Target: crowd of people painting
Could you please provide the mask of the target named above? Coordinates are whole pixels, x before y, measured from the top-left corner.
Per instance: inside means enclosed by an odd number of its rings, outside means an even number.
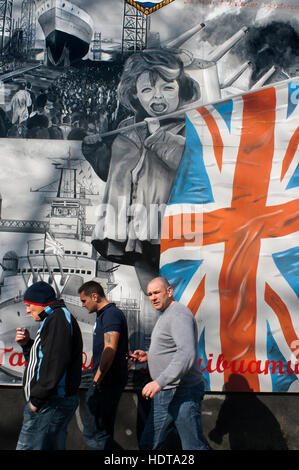
[[[59,75],[47,89],[38,89],[29,81],[20,83],[18,89],[12,96],[8,105],[0,107],[0,137],[15,138],[82,140],[86,135],[105,132],[116,128],[120,122],[127,114],[124,108],[120,106],[117,97],[117,87],[121,73],[121,64],[94,64],[86,63],[81,66],[70,68]]]

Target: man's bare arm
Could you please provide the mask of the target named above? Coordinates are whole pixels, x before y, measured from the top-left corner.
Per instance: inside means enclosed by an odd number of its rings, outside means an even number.
[[[94,378],[94,382],[95,382],[99,385],[110,368],[114,359],[117,350],[119,338],[120,334],[118,333],[120,332],[112,331],[104,334],[104,347],[101,358],[99,366]]]

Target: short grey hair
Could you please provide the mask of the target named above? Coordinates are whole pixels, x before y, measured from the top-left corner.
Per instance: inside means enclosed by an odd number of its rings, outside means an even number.
[[[165,277],[157,277],[155,278],[154,278],[150,281],[148,285],[152,283],[154,281],[160,281],[163,285],[163,286],[166,290],[169,287],[171,287],[170,283],[168,281]]]

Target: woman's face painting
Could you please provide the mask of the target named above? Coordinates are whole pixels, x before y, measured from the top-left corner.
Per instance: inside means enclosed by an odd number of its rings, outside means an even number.
[[[137,78],[136,87],[137,91],[136,96],[138,98],[141,105],[150,117],[155,117],[170,113],[178,109],[179,102],[179,86],[177,81],[167,82],[159,76],[154,85],[151,84],[150,77],[148,72],[144,72]]]

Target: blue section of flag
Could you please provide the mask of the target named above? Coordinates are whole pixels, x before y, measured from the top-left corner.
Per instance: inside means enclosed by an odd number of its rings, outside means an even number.
[[[165,264],[160,270],[160,275],[166,278],[174,290],[174,297],[176,301],[179,301],[185,289],[196,271],[201,264],[203,260],[187,260],[181,259],[171,263]]]
[[[291,384],[296,380],[298,380],[294,372],[291,374],[287,372],[287,362],[284,357],[280,351],[276,342],[272,334],[268,321],[267,322],[267,356],[269,361],[275,361],[275,369],[273,363],[269,365],[269,369],[271,377],[272,383],[272,388],[273,392],[287,392]],[[280,373],[280,366],[283,372],[284,373]]]
[[[273,259],[277,267],[299,299],[299,246],[290,249],[272,254]]]
[[[297,80],[298,81],[293,81],[288,83],[288,103],[287,114],[287,118],[292,114],[294,110],[297,106],[299,102],[299,81]]]
[[[291,189],[299,186],[299,164],[298,164],[293,175],[292,176],[286,188],[287,189]]]
[[[229,130],[230,133],[231,129],[231,120],[233,108],[233,102],[234,101],[230,100],[222,103],[217,103],[213,105],[216,110],[220,113],[226,124]]]
[[[209,178],[204,165],[202,144],[194,127],[190,120],[186,116],[186,144],[184,153],[180,165],[180,169],[178,172],[169,200],[168,204],[188,203],[201,204],[214,202],[214,199]]]
[[[203,371],[203,375],[205,379],[206,383],[206,390],[210,390],[211,389],[210,382],[210,375],[207,370],[203,370],[207,367],[208,363],[208,362],[205,350],[205,330],[204,328],[200,337],[198,345],[198,356],[201,361],[200,366],[200,370]]]

